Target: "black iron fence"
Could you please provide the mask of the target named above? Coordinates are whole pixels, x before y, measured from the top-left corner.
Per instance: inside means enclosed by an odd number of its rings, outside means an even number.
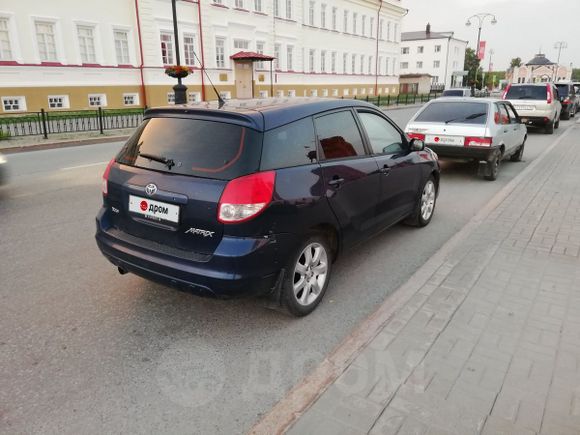
[[[135,128],[142,122],[144,109],[103,109],[99,107],[97,110],[70,111],[47,112],[43,109],[39,112],[30,112],[19,114],[0,114],[0,139],[12,137],[35,135],[41,135],[45,138],[52,134],[97,131],[103,134],[105,130]]]
[[[388,95],[384,96],[380,95],[376,96],[367,95],[365,96],[354,96],[353,99],[358,100],[363,100],[380,107],[383,106],[404,105],[425,103],[441,95],[435,92],[430,92],[432,93],[419,95],[417,94],[410,94]]]

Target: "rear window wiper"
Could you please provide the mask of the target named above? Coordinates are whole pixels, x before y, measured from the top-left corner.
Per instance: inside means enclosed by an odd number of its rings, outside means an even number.
[[[448,123],[466,120],[470,120],[478,118],[482,116],[487,115],[487,112],[482,112],[478,113],[475,113],[468,116],[467,117],[457,118],[445,121],[445,124],[450,124]]]
[[[138,155],[144,158],[154,161],[159,162],[165,164],[170,170],[174,165],[175,167],[175,163],[173,159],[169,159],[163,156],[160,156],[152,154],[139,152]]]

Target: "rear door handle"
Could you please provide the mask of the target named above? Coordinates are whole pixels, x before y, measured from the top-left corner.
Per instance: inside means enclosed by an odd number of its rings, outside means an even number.
[[[387,166],[385,166],[378,171],[384,175],[389,175],[391,171],[391,169]]]
[[[333,177],[328,183],[329,185],[335,187],[340,187],[341,184],[345,181],[344,179],[337,176]]]

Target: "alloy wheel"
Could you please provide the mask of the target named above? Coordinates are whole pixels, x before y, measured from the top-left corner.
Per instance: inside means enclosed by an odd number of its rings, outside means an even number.
[[[435,201],[436,191],[434,183],[432,180],[428,180],[423,190],[421,200],[421,216],[425,221],[429,220],[433,212]]]
[[[294,295],[298,303],[304,306],[308,306],[315,302],[319,297],[326,283],[328,272],[328,255],[323,245],[316,242],[307,245],[302,252],[298,259],[294,269],[293,285]]]

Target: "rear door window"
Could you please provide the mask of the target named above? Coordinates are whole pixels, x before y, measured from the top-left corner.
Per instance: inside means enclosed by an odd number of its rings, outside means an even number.
[[[506,104],[505,106],[506,106],[510,119],[510,122],[513,123],[519,123],[519,121],[518,116],[513,108],[510,104]]]
[[[390,123],[379,115],[369,112],[359,112],[359,117],[369,139],[373,154],[393,154],[402,152],[404,149],[403,139],[401,133]]]
[[[152,118],[144,121],[118,154],[117,161],[122,164],[169,173],[216,179],[230,180],[256,171],[259,166],[262,134],[245,127],[228,123],[186,118]]]
[[[313,121],[310,117],[277,128],[264,133],[264,140],[261,164],[261,170],[275,169],[303,165],[313,163],[317,161],[316,142]]]
[[[315,120],[316,131],[324,158],[328,160],[364,155],[365,151],[359,129],[352,112],[348,111],[341,111],[318,117]]]
[[[497,105],[499,116],[500,117],[496,118],[496,123],[504,125],[510,123],[510,118],[507,110],[505,105],[503,104],[499,104]]]
[[[442,93],[442,96],[449,96],[460,97],[464,96],[464,94],[462,90],[447,90]]]
[[[567,97],[569,93],[569,86],[567,85],[556,85],[556,87],[561,97]]]
[[[547,100],[547,86],[525,85],[516,85],[511,86],[506,95],[506,99],[511,100]]]
[[[449,101],[443,102],[434,102],[430,104],[419,114],[415,120],[417,122],[435,123],[472,124],[483,125],[487,122],[488,104],[479,102],[467,102],[459,101],[457,102]]]

